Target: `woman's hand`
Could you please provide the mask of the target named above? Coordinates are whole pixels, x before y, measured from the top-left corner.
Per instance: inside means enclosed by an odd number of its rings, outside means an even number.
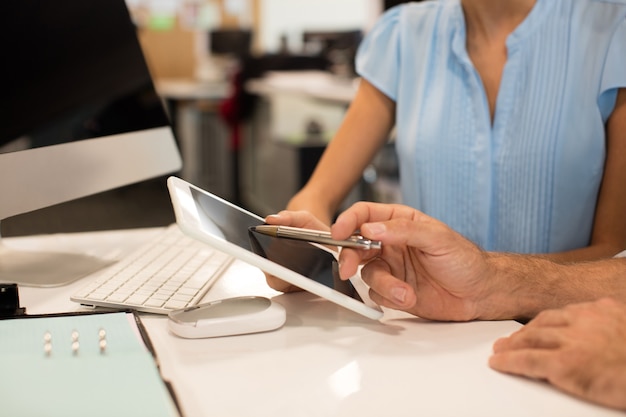
[[[267,224],[287,226],[318,230],[323,230],[328,231],[329,229],[328,225],[323,222],[307,211],[297,211],[283,210],[276,214],[270,215],[264,219]]]
[[[266,224],[276,225],[297,227],[318,230],[330,230],[327,225],[307,211],[293,211],[285,210],[276,214],[267,216],[265,219]],[[276,277],[266,273],[266,280],[269,286],[277,291],[288,292],[299,291],[299,288]]]

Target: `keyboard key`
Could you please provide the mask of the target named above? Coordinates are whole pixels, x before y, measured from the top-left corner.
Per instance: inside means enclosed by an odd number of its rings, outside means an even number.
[[[150,307],[161,307],[164,303],[166,301],[162,300],[156,300],[151,298],[144,303],[145,306]]]
[[[126,302],[131,305],[140,305],[142,304],[148,299],[149,295],[143,294],[139,294],[135,293],[127,298]]]
[[[187,303],[184,301],[170,300],[165,304],[165,308],[172,309],[172,310],[177,309],[181,309],[185,307],[186,307]]]

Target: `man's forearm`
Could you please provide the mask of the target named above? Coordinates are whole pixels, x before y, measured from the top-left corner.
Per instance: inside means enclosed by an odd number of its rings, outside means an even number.
[[[507,254],[489,253],[488,260],[491,270],[489,288],[481,315],[485,319],[529,319],[535,316],[542,310],[562,307],[569,304],[594,300],[608,296],[626,302],[626,259],[608,259],[600,261],[565,264],[558,264],[541,257]]]

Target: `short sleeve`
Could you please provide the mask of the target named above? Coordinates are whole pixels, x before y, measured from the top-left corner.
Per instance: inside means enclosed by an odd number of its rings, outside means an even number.
[[[397,99],[398,79],[398,74],[400,62],[399,49],[399,28],[400,12],[404,6],[398,6],[389,10],[381,16],[374,26],[363,39],[357,52],[355,65],[357,74],[369,82],[393,100]]]
[[[617,89],[622,88],[626,88],[626,19],[623,19],[619,24],[610,42],[601,79],[600,94],[600,103],[603,108],[602,113],[606,115],[612,111],[617,94]]]

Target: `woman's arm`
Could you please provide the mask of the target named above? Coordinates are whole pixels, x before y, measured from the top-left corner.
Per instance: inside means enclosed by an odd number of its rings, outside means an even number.
[[[357,93],[347,112],[343,122],[334,138],[329,144],[307,184],[288,203],[287,210],[307,210],[329,226],[337,209],[360,178],[364,170],[387,140],[395,121],[395,102],[386,96],[366,80],[361,80]]]
[[[561,262],[589,260],[613,256],[626,248],[626,88],[619,89],[615,108],[606,124],[607,146],[607,154],[602,183],[598,198],[591,242],[588,247],[565,252],[546,255],[548,259]]]

